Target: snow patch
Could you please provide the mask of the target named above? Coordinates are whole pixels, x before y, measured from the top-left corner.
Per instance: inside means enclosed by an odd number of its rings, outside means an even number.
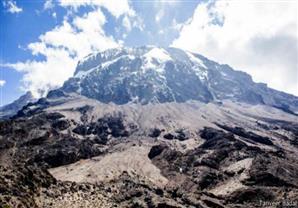
[[[196,68],[195,71],[196,69],[196,74],[199,78],[202,82],[203,81],[207,80],[208,73],[207,70],[204,70]]]
[[[95,67],[90,69],[86,71],[80,71],[73,77],[77,78],[81,78],[85,77],[90,73],[99,67],[97,66]]]
[[[152,49],[143,56],[147,59],[155,59],[160,63],[165,62],[171,60],[172,60],[168,53],[168,52],[161,48],[154,48]]]
[[[186,52],[189,58],[193,63],[198,64],[202,67],[205,68],[207,68],[204,64],[202,60],[199,58],[195,56],[190,52]]]
[[[95,60],[97,55],[97,53],[92,53],[88,55],[81,59],[80,60],[78,63],[78,66],[76,67],[81,67],[88,62],[91,62]]]
[[[166,50],[165,50],[161,48],[154,48],[145,54],[144,55],[144,66],[141,68],[148,69],[154,69],[158,72],[160,73],[164,72],[164,71],[163,67],[158,67],[156,66],[161,65],[168,61],[171,61],[172,59]]]
[[[105,62],[101,64],[102,68],[106,68],[112,64],[123,58],[127,58],[131,60],[135,59],[135,56],[131,55],[124,55],[122,56],[121,56],[115,59],[108,61]]]
[[[82,78],[87,76],[89,74],[95,70],[97,70],[101,68],[106,68],[112,64],[123,58],[127,58],[131,60],[135,59],[135,56],[131,55],[124,55],[119,57],[118,57],[112,60],[107,61],[100,64],[100,65],[90,69],[86,71],[79,71],[74,77],[78,78]]]

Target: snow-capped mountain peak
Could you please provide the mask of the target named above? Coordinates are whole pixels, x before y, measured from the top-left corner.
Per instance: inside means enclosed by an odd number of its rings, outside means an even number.
[[[167,61],[171,61],[172,59],[168,53],[167,51],[162,48],[152,48],[152,49],[143,55],[142,58],[144,64],[142,68],[145,70],[150,69],[154,69],[158,72],[163,73],[164,71],[163,69],[164,65]]]
[[[162,48],[154,48],[152,49],[143,56],[147,59],[145,60],[151,60],[151,61],[155,59],[156,60],[160,63],[165,62],[171,60],[172,60],[170,56],[167,51]]]
[[[88,56],[78,63],[74,76],[67,81],[61,89],[67,92],[76,92],[88,97],[93,98],[105,103],[112,102],[119,104],[123,104],[131,102],[138,102],[142,104],[146,104],[152,102],[184,102],[188,100],[198,100],[204,102],[216,101],[227,99],[255,104],[264,104],[284,108],[285,110],[298,111],[298,98],[294,96],[268,88],[266,85],[253,82],[251,76],[246,73],[233,70],[230,66],[212,61],[201,55],[175,48],[170,47],[166,48],[149,46],[131,48],[123,47],[107,50],[103,52],[95,53]]]

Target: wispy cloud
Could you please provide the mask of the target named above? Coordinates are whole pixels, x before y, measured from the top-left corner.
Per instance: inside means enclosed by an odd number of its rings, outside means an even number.
[[[6,83],[6,81],[4,80],[0,80],[0,87],[3,87]]]
[[[53,0],[46,0],[44,4],[44,8],[45,10],[54,8],[54,4]]]
[[[15,13],[19,13],[23,11],[23,9],[22,8],[17,6],[16,2],[12,0],[4,0],[3,3],[4,8],[8,11],[6,12]]]
[[[52,17],[56,19],[57,18],[57,14],[58,13],[54,12],[52,13]]]

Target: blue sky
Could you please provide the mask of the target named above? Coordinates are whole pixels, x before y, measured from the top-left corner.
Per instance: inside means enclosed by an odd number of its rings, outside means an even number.
[[[268,3],[252,1],[244,1],[240,4],[235,1],[205,1],[193,0],[189,1],[129,0],[55,0],[36,1],[30,0],[2,0],[0,4],[0,85],[1,105],[9,103],[28,90],[32,91],[35,96],[42,96],[51,88],[59,87],[74,71],[77,61],[92,52],[120,46],[137,46],[144,45],[173,46],[199,53],[221,63],[226,63],[238,70],[245,71],[252,75],[255,81],[267,83],[270,87],[298,95],[297,48],[297,1],[272,1]]]

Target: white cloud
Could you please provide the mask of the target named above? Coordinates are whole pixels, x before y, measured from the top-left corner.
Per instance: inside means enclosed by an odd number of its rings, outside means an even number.
[[[106,8],[111,14],[117,18],[118,18],[122,15],[127,14],[131,16],[134,16],[135,14],[134,10],[129,6],[129,4],[128,0],[120,0],[122,1],[116,0],[80,0],[76,1],[72,0],[58,0],[59,4],[64,7],[70,7],[76,10],[77,9],[80,7],[85,6],[97,6]]]
[[[267,83],[274,88],[298,95],[298,70],[297,57],[298,53],[297,42],[297,1],[275,1],[271,2],[261,1],[218,1],[214,3],[202,3],[197,6],[192,18],[188,20],[182,28],[179,37],[173,41],[172,45],[178,47],[197,52],[222,63],[226,63],[238,70],[246,71],[253,76],[254,80]]]
[[[13,13],[19,13],[23,11],[23,9],[22,8],[17,6],[15,1],[11,0],[4,0],[3,3],[4,8],[6,8],[8,12]]]
[[[57,14],[58,13],[54,12],[52,13],[52,17],[56,19],[57,18]]]
[[[178,23],[176,19],[174,18],[173,17],[171,28],[175,30],[180,31],[182,29],[183,25],[183,23]]]
[[[122,1],[116,0],[82,0],[78,1],[68,0],[58,0],[59,5],[66,8],[72,8],[75,12],[78,8],[90,6],[96,8],[104,8],[109,12],[117,19],[118,19],[123,16],[122,21],[122,26],[124,26],[127,32],[131,32],[132,28],[137,28],[143,32],[144,26],[143,20],[140,17],[136,15],[136,13],[130,5],[129,0],[120,0]],[[124,34],[125,36],[128,34]]]
[[[140,16],[134,15],[136,16],[128,16],[129,20],[131,24],[131,29],[134,28],[136,28],[140,30],[140,31],[144,31],[145,27],[144,21]]]
[[[178,6],[181,3],[180,0],[152,0],[153,5],[155,10],[156,15],[155,16],[155,22],[158,24],[160,24],[163,18],[164,18],[170,15],[170,11],[172,12],[174,8]]]
[[[181,0],[152,0],[153,3],[156,8],[167,7],[174,7],[178,6],[181,2]]]
[[[122,25],[126,28],[127,31],[131,31],[132,27],[129,17],[126,15],[125,15],[122,21]]]
[[[44,6],[44,8],[45,10],[54,8],[54,5],[53,0],[46,0]]]
[[[24,91],[30,90],[35,97],[43,96],[51,89],[61,86],[69,77],[73,75],[77,62],[85,56],[95,51],[101,51],[121,45],[123,42],[114,40],[114,38],[107,35],[103,28],[106,23],[106,18],[101,9],[104,8],[118,20],[121,20],[124,27],[129,31],[134,27],[143,29],[143,24],[141,20],[130,6],[128,0],[82,0],[78,1],[70,0],[45,0],[44,9],[51,9],[55,6],[54,3],[67,9],[67,12],[62,23],[49,31],[39,36],[39,40],[30,44],[26,47],[38,60],[42,57],[42,61],[30,60],[14,63],[6,63],[2,65],[24,73],[23,80],[23,87]],[[77,16],[78,7],[88,6],[91,11],[81,16]],[[53,11],[52,16],[55,18],[57,14]]]
[[[6,83],[6,81],[4,80],[0,80],[0,87],[3,87]]]
[[[155,18],[155,20],[158,24],[160,22],[164,15],[164,9],[160,9],[156,15]]]
[[[23,80],[23,87],[25,91],[29,90],[37,97],[45,95],[48,91],[50,89],[61,86],[65,80],[72,76],[79,58],[80,59],[92,52],[105,50],[109,48],[117,47],[119,44],[112,37],[108,37],[103,30],[103,26],[106,22],[105,16],[100,9],[98,9],[84,15],[83,17],[75,17],[72,22],[64,20],[62,24],[47,32],[41,35],[38,42],[30,43],[28,47],[33,55],[36,56],[40,55],[44,57],[43,61],[30,60],[23,62],[3,64],[6,66],[25,73]]]
[[[31,91],[34,96],[38,97],[45,94],[49,89],[62,85],[65,80],[72,75],[74,69],[76,64],[76,62],[69,54],[66,50],[62,50],[58,49],[48,48],[47,51],[46,61],[32,61],[20,62],[12,64],[6,64],[6,67],[10,67],[16,70],[24,73],[23,82],[23,91]]]

